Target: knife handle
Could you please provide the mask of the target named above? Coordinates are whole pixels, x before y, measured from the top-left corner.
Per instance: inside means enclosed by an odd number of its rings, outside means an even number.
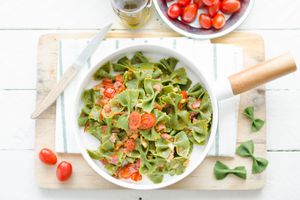
[[[76,75],[78,72],[79,71],[75,65],[73,65],[69,67],[60,79],[54,86],[48,94],[38,105],[33,113],[32,112],[31,118],[34,119],[36,118],[50,106],[55,102],[58,97]]]

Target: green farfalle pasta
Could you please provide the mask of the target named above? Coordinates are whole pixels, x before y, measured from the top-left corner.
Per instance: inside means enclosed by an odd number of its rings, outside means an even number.
[[[93,87],[84,91],[82,95],[82,106],[78,118],[78,125],[88,134],[92,135],[99,146],[95,149],[88,149],[87,152],[92,159],[103,164],[108,174],[117,178],[128,178],[139,180],[141,173],[154,183],[161,183],[166,175],[173,176],[183,174],[188,165],[190,155],[195,145],[204,145],[209,135],[212,117],[211,101],[207,92],[198,82],[191,87],[192,83],[183,66],[176,67],[180,61],[173,57],[162,58],[158,61],[152,61],[141,52],[137,52],[131,56],[125,55],[116,60],[105,63],[94,73],[93,79],[99,83]],[[184,89],[188,94],[187,99],[182,93]],[[135,176],[127,174],[133,172]],[[257,164],[261,161],[257,159]],[[196,102],[197,106],[192,104]],[[153,118],[144,118],[150,116]]]
[[[244,157],[248,157],[252,158],[253,162],[252,167],[252,173],[260,173],[264,171],[268,165],[268,161],[266,159],[259,157],[254,156],[254,144],[252,140],[250,140],[240,144],[241,145],[237,148],[236,152],[239,156]]]
[[[243,113],[247,118],[251,120],[251,131],[253,132],[257,132],[263,127],[264,123],[264,121],[258,118],[255,118],[254,115],[254,107],[252,106],[245,108]]]
[[[240,166],[236,167],[233,169],[231,169],[223,163],[219,161],[217,161],[214,166],[214,174],[217,180],[221,180],[225,178],[227,175],[232,174],[243,179],[246,179],[247,175],[247,174],[246,170],[244,166]]]

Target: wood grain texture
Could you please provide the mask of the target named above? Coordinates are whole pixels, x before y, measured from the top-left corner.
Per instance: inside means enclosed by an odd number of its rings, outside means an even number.
[[[263,62],[251,67],[245,69],[228,77],[231,84],[232,90],[235,95],[240,94],[244,92],[266,83],[293,72],[297,70],[296,64],[294,58],[290,53],[286,53],[269,60]]]
[[[232,167],[236,165],[245,165],[250,173],[251,159],[243,159],[237,156],[234,158],[220,158],[214,157],[206,158],[204,162],[188,177],[167,189],[190,189],[197,190],[201,189],[210,190],[245,190],[258,189],[264,186],[266,179],[266,172],[255,176],[248,172],[248,178],[245,182],[231,175],[223,181],[216,181],[213,175],[213,166],[216,160],[220,160]],[[120,189],[120,187],[114,185],[103,179],[92,170],[86,163],[80,155],[70,154],[59,154],[59,159],[71,161],[74,167],[74,174],[71,180],[65,183],[61,183],[57,182],[54,172],[55,168],[50,168],[40,163],[38,159],[35,159],[35,168],[38,185],[43,188],[90,188],[113,189]],[[46,35],[40,38],[38,50],[38,71],[37,94],[37,100],[43,98],[55,83],[56,79],[56,71],[58,43],[59,39],[72,38],[91,38],[95,33],[85,33],[83,34],[52,34]],[[257,34],[237,33],[233,33],[225,37],[213,40],[213,42],[233,44],[238,45],[244,48],[245,66],[248,67],[264,60],[264,49],[263,40]],[[36,122],[36,150],[45,147],[54,148],[55,120],[55,105],[54,105],[39,117]],[[250,133],[249,123],[243,115],[239,115],[238,139],[237,144],[249,139],[253,139],[256,147],[256,155],[262,156],[266,156],[266,131],[265,127],[257,134]],[[264,88],[259,88],[241,95],[240,108],[240,114],[246,105],[254,105],[256,110],[256,116],[265,118],[266,111],[265,108],[265,95]],[[154,37],[177,36],[177,34],[170,32],[159,32],[112,32],[107,35],[110,37]]]

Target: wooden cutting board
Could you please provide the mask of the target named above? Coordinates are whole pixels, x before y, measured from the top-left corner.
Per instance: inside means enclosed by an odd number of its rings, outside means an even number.
[[[41,163],[38,158],[38,153],[40,149],[46,147],[54,149],[55,135],[55,113],[56,109],[54,104],[36,120],[36,146],[35,169],[38,185],[43,188],[51,188],[55,189],[66,188],[75,188],[121,189],[119,187],[107,181],[92,170],[80,154],[58,154],[59,161],[65,160],[73,163],[73,173],[72,177],[69,181],[62,183],[57,180],[55,174],[56,167],[52,166],[47,166]],[[243,158],[237,156],[233,158],[213,157],[206,158],[204,161],[193,173],[183,180],[167,188],[168,189],[183,189],[206,190],[250,190],[262,188],[266,180],[266,172],[255,175],[251,174],[251,167],[252,163],[251,159]],[[77,33],[71,34],[50,34],[42,36],[39,41],[38,50],[38,62],[37,93],[37,102],[44,98],[56,81],[56,74],[58,50],[58,42],[62,39],[80,39],[91,38],[96,33]],[[239,108],[237,145],[247,140],[252,139],[255,143],[255,154],[264,157],[266,156],[266,126],[258,133],[251,133],[250,128],[249,121],[241,114],[244,108],[250,105],[255,105],[255,115],[265,120],[266,115],[265,94],[265,89],[262,87],[241,95]],[[263,40],[258,34],[234,32],[224,37],[212,40],[213,43],[233,44],[242,47],[244,51],[244,66],[248,67],[264,60],[264,47]],[[242,165],[246,166],[248,175],[247,180],[242,180],[230,174],[225,180],[217,181],[214,177],[212,169],[217,159],[232,167]],[[112,31],[107,36],[113,38],[148,37],[173,37],[180,36],[173,32],[144,32]]]

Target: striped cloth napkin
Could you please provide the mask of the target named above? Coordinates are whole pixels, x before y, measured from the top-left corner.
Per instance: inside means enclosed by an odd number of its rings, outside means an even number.
[[[164,46],[176,49],[190,59],[197,63],[205,75],[212,81],[229,75],[240,69],[242,65],[242,50],[236,46],[219,44],[212,44],[208,41],[195,40],[182,37],[178,38],[150,38],[114,39],[109,39],[102,41],[98,49],[83,68],[77,76],[59,98],[57,102],[56,113],[56,151],[63,153],[80,153],[73,133],[70,126],[71,122],[70,102],[72,102],[74,91],[79,83],[79,81],[85,74],[89,68],[95,65],[106,55],[118,48],[133,44],[146,43],[158,44]],[[209,153],[210,156],[225,156],[232,157],[235,153],[235,149],[237,130],[237,122],[239,97],[235,97],[230,99],[219,102],[220,116],[219,125],[215,141]],[[67,68],[76,58],[89,41],[87,40],[76,40],[62,40],[59,44],[58,77],[59,78]]]

